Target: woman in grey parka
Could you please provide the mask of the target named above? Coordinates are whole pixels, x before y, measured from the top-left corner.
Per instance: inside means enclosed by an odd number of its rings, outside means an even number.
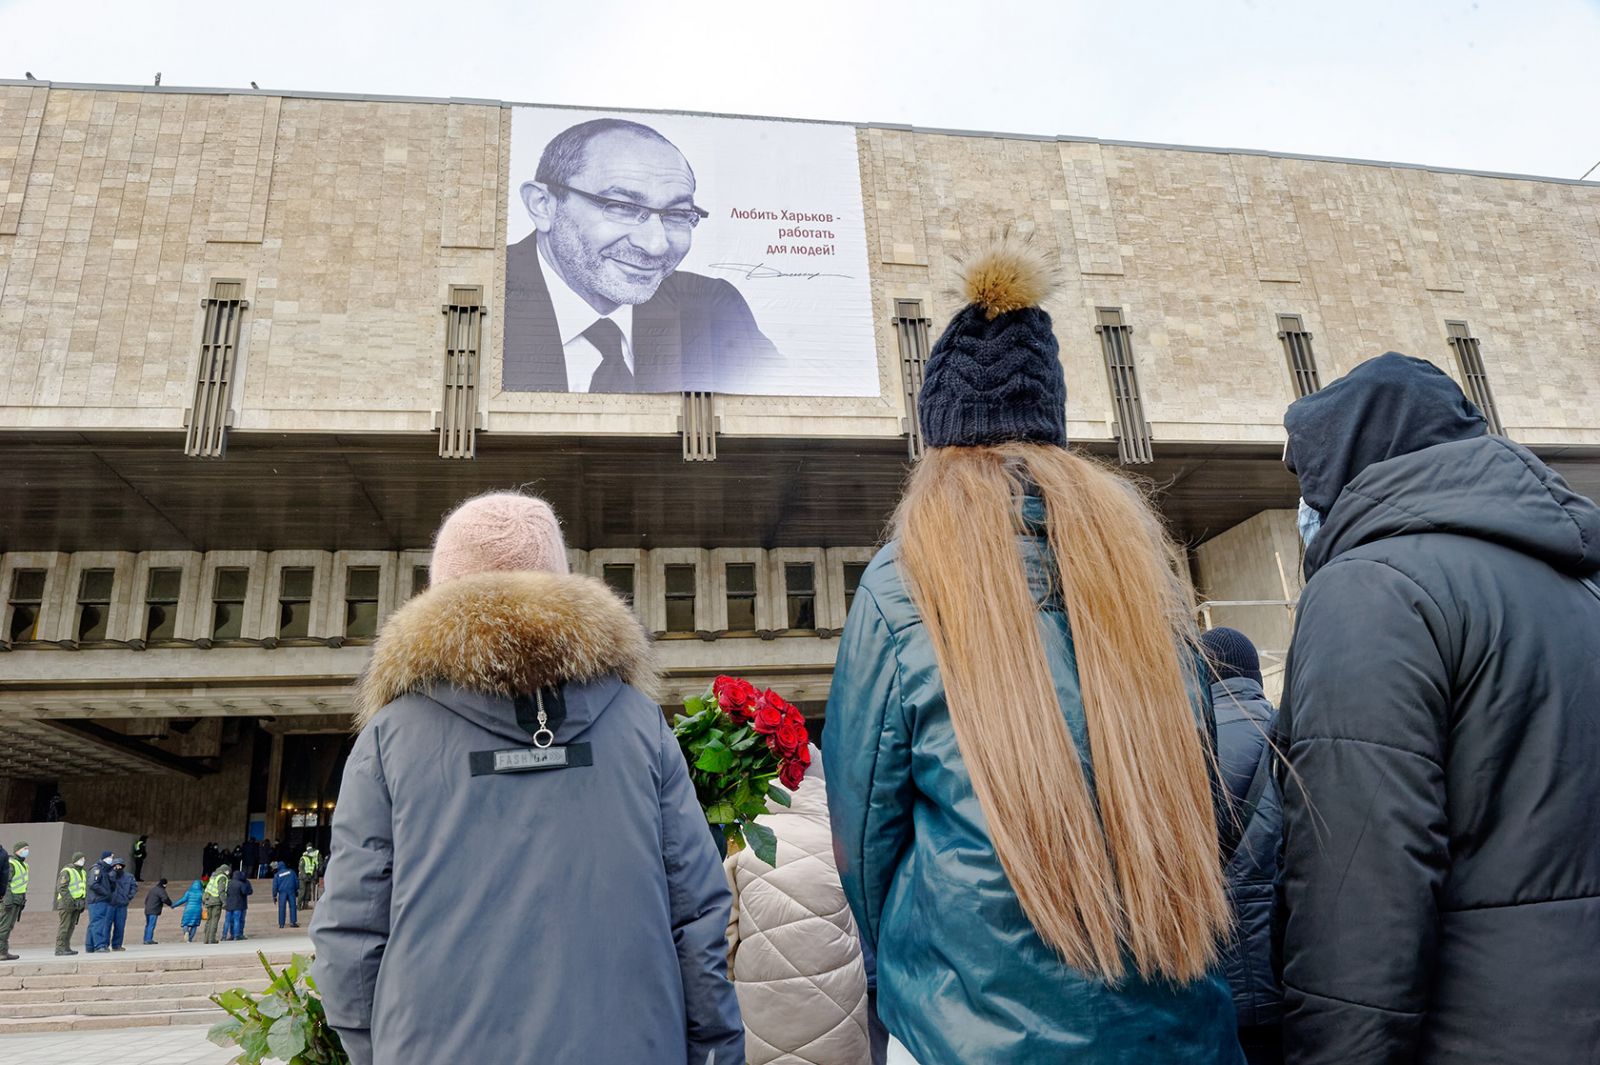
[[[647,637],[627,606],[600,581],[569,573],[557,520],[545,502],[506,492],[472,499],[447,518],[435,543],[431,589],[397,611],[385,626],[358,692],[359,736],[342,776],[324,897],[313,920],[314,970],[329,1017],[356,1065],[494,1061],[582,1062],[586,1065],[743,1065],[743,1030],[725,959],[730,893],[679,748],[650,689],[655,680]]]

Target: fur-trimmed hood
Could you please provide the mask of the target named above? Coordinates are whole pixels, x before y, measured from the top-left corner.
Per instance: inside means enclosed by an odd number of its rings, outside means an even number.
[[[648,638],[632,611],[601,581],[585,576],[539,572],[488,572],[449,580],[418,596],[392,615],[382,630],[371,661],[358,684],[356,707],[358,728],[365,728],[383,707],[403,695],[441,685],[506,698],[569,682],[585,683],[613,674],[654,698],[657,676]]]

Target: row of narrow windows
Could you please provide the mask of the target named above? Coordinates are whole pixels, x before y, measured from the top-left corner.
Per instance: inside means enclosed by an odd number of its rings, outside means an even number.
[[[150,568],[143,591],[141,640],[155,645],[175,640],[183,574],[179,568]],[[75,642],[91,644],[106,641],[115,587],[115,569],[98,568],[81,571],[73,607]],[[213,572],[208,638],[218,641],[242,639],[251,570],[244,567],[220,567]],[[349,640],[375,637],[380,624],[380,567],[350,567],[345,574],[342,635]],[[14,570],[8,600],[8,641],[15,644],[38,640],[45,602],[46,569],[27,568]],[[310,638],[315,570],[309,566],[281,569],[274,636],[279,639]],[[696,610],[702,593],[698,565],[691,563],[664,566],[666,633],[684,634],[696,632]],[[818,572],[813,562],[784,563],[784,605],[788,630],[817,630]],[[757,632],[757,563],[725,562],[727,633]],[[601,574],[605,583],[632,605],[637,585],[636,564],[605,564]],[[843,567],[845,607],[849,609],[867,562],[844,562]],[[428,566],[412,566],[410,589],[412,596],[428,588]]]

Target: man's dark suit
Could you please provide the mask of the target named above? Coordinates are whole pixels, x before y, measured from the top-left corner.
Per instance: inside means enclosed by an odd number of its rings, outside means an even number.
[[[780,357],[774,345],[762,333],[741,293],[727,281],[677,270],[667,276],[651,299],[632,308],[632,341],[636,393],[692,391],[739,392],[753,369],[769,372]],[[569,391],[574,384],[585,387],[589,382],[569,382],[559,328],[533,234],[508,248],[503,371],[503,387],[508,391]]]

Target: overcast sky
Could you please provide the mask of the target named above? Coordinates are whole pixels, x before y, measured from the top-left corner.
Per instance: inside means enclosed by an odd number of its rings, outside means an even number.
[[[231,86],[436,96],[804,117],[1248,148],[1389,160],[1575,178],[1600,159],[1600,0],[1350,0],[1287,4],[1257,0],[967,0],[846,0],[657,2],[521,0],[280,0],[241,4],[176,0],[0,0],[0,77],[149,85],[158,70],[167,86]]]

